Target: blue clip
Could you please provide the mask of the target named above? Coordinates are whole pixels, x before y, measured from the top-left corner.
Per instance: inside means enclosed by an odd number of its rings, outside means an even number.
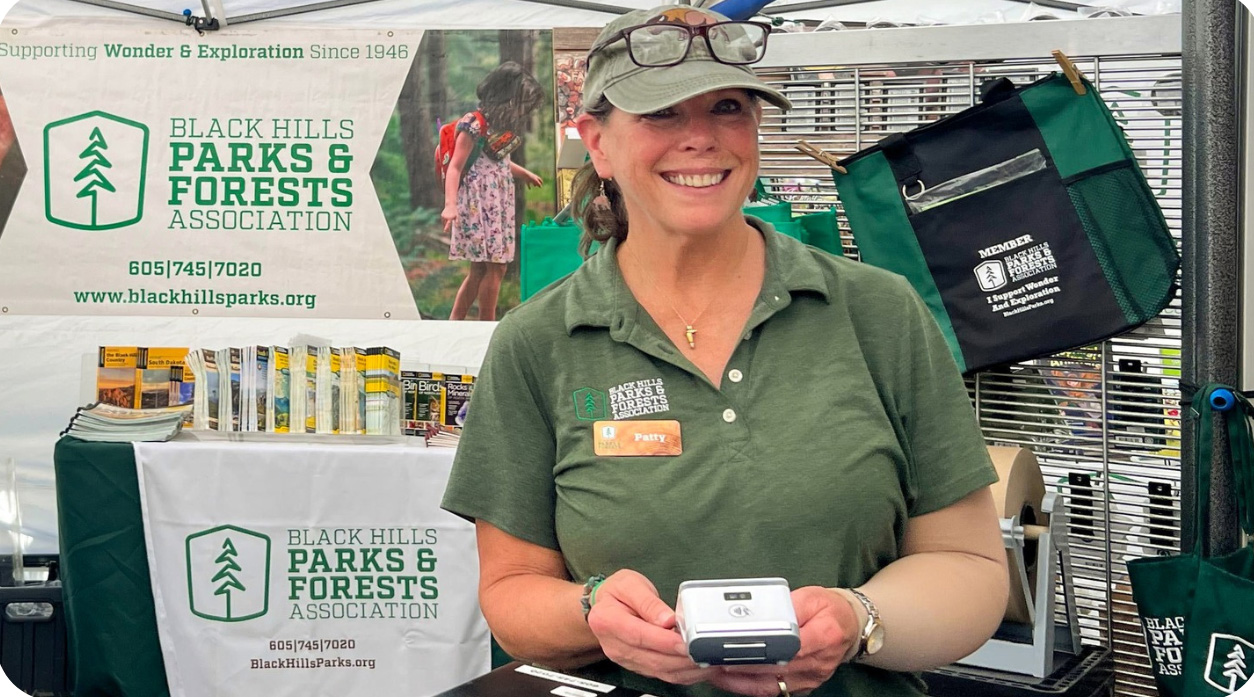
[[[774,0],[723,0],[707,8],[711,11],[719,13],[731,20],[744,21],[748,20],[763,9]]]
[[[1226,388],[1218,388],[1213,391],[1209,398],[1210,404],[1213,410],[1222,412],[1232,409],[1236,402],[1235,396],[1232,391]]]

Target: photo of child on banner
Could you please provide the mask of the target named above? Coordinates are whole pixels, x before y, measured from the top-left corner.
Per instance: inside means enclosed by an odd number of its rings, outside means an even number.
[[[541,105],[545,95],[536,79],[516,63],[506,62],[490,72],[478,85],[479,108],[456,122],[454,142],[449,150],[442,129],[440,149],[436,154],[437,163],[443,166],[445,207],[441,215],[445,231],[452,234],[449,259],[470,261],[470,267],[459,289],[449,319],[464,320],[473,303],[478,302],[480,320],[494,320],[501,283],[508,265],[515,258],[515,178],[530,187],[540,187],[544,182],[537,174],[510,161],[510,154],[521,144],[523,129],[527,128],[532,112]]]
[[[425,31],[372,170],[372,177],[413,296],[423,319],[493,320],[519,302],[516,244],[519,224],[555,214],[554,183],[555,148],[553,104],[553,52],[550,32],[504,30],[500,31]]]

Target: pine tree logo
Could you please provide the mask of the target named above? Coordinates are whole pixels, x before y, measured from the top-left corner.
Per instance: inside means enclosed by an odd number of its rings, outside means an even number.
[[[221,581],[221,585],[214,591],[214,595],[221,595],[225,597],[226,608],[225,615],[228,618],[232,617],[231,606],[231,596],[234,591],[242,593],[247,590],[239,581],[233,572],[242,572],[242,568],[236,563],[235,558],[238,554],[230,538],[226,537],[223,543],[223,551],[215,561],[215,563],[221,564],[221,568],[211,581],[216,582]]]
[[[116,193],[116,189],[109,181],[106,175],[102,170],[111,169],[112,165],[102,152],[109,147],[98,127],[93,129],[90,135],[91,143],[79,156],[79,160],[88,160],[84,167],[73,179],[77,182],[86,180],[76,196],[80,198],[91,198],[91,224],[94,228],[98,223],[98,197],[101,192],[110,193]]]
[[[981,289],[987,293],[1004,287],[1008,282],[1005,268],[1002,262],[998,260],[990,260],[982,263],[975,267],[974,272]]]
[[[142,219],[149,131],[145,125],[101,111],[94,111],[48,124],[44,130],[44,163],[45,213],[48,221],[61,226],[85,230],[107,230],[131,225]]]
[[[1249,682],[1251,675],[1249,661],[1254,658],[1254,644],[1234,635],[1216,633],[1211,636],[1210,646],[1205,674],[1206,682],[1224,694],[1233,694]]]
[[[575,412],[578,419],[586,421],[594,421],[606,419],[606,396],[604,392],[586,387],[578,390],[573,393]]]
[[[264,615],[268,609],[270,539],[266,535],[230,525],[223,525],[191,535],[186,538],[186,554],[190,611],[197,616],[214,621],[235,622],[253,619]]]

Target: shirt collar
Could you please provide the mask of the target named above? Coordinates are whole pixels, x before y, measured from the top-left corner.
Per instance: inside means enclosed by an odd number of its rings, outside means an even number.
[[[565,322],[568,335],[580,326],[607,327],[616,340],[625,340],[642,309],[625,283],[616,259],[617,239],[610,239],[571,276],[565,307]],[[778,298],[781,293],[813,292],[822,296],[825,302],[830,302],[831,294],[823,268],[814,257],[811,250],[800,242],[777,231],[768,223],[752,216],[745,216],[746,221],[762,232],[765,242],[766,270],[759,302],[764,298]]]

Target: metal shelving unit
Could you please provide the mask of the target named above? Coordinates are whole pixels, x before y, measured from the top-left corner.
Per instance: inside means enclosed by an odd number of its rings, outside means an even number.
[[[1182,217],[1181,88],[1180,16],[1009,25],[848,31],[775,36],[758,73],[788,94],[796,108],[787,115],[768,107],[762,131],[763,174],[773,195],[793,201],[795,211],[836,207],[846,256],[859,256],[828,170],[792,148],[799,138],[841,156],[854,153],[891,133],[912,129],[973,105],[984,80],[1003,76],[1024,85],[1058,68],[1048,51],[1060,47],[1098,88],[1124,130],[1179,244]],[[1181,304],[1179,296],[1158,318],[1132,331],[1096,345],[977,374],[966,383],[988,443],[1027,446],[1038,455],[1047,484],[1063,494],[1070,516],[1069,535],[1083,642],[1110,648],[1115,660],[1115,695],[1156,696],[1125,565],[1128,559],[1180,550],[1180,442]]]

